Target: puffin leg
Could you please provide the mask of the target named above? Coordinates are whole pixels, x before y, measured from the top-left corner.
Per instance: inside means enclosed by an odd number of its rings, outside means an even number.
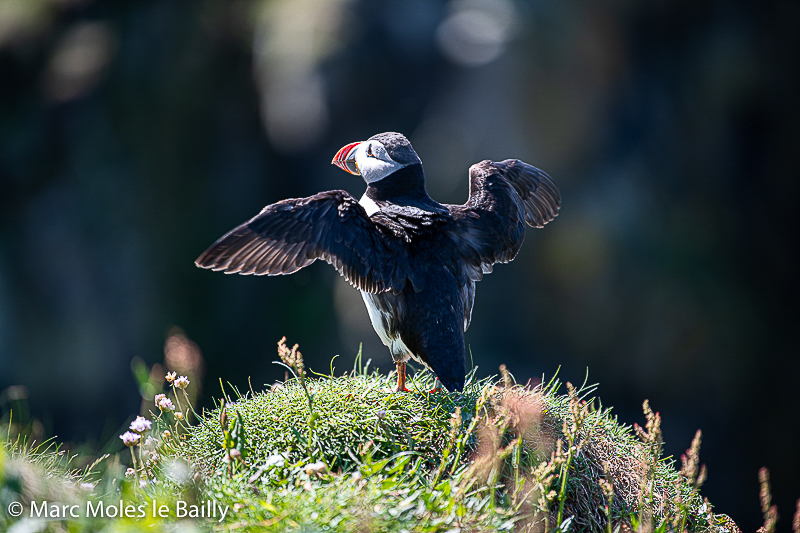
[[[441,383],[438,378],[436,376],[433,389],[429,391],[429,395],[440,391],[441,389]]]
[[[399,392],[412,392],[405,387],[406,377],[406,362],[396,362],[397,373],[398,375],[398,379],[396,391]]]

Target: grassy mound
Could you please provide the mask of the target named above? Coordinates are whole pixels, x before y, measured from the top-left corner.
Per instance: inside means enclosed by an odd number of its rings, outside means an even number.
[[[290,462],[323,460],[330,470],[351,471],[360,461],[358,457],[371,445],[374,459],[383,459],[404,452],[413,452],[427,467],[438,463],[445,445],[450,421],[456,409],[461,408],[464,417],[474,412],[482,387],[469,384],[462,395],[393,393],[388,379],[375,374],[316,379],[307,381],[307,392],[296,379],[276,386],[271,391],[227,401],[228,416],[241,416],[244,424],[250,461],[254,464],[280,453]],[[191,461],[205,472],[217,470],[221,459],[222,437],[219,418],[220,410],[208,414],[206,422],[192,431],[183,450]],[[430,379],[415,383],[421,389],[430,384]],[[310,405],[306,392],[313,398]]]
[[[724,522],[698,494],[696,465],[679,473],[671,459],[662,459],[657,415],[648,410],[648,428],[635,431],[620,425],[608,411],[587,400],[593,389],[585,387],[559,395],[562,386],[557,380],[533,389],[512,384],[509,377],[499,386],[488,380],[468,383],[463,393],[394,393],[391,378],[358,372],[351,376],[293,379],[269,391],[229,399],[224,408],[228,421],[235,419],[243,430],[227,447],[241,454],[227,455],[220,408],[207,414],[204,423],[191,430],[180,453],[206,476],[209,489],[246,509],[248,516],[241,524],[267,522],[281,516],[296,524],[316,528],[334,521],[344,532],[365,527],[367,531],[445,531],[455,527],[481,530],[556,529],[579,531],[606,531],[609,523],[627,530],[647,521],[664,530],[714,531]],[[422,392],[433,386],[431,375],[421,374],[414,385]],[[266,493],[271,506],[262,506]]]
[[[505,370],[501,380],[468,381],[463,393],[427,393],[434,383],[430,374],[418,373],[410,385],[414,393],[393,393],[393,378],[358,368],[345,377],[307,376],[299,353],[282,345],[282,358],[296,377],[263,392],[228,393],[218,406],[191,423],[185,384],[171,376],[172,397],[157,395],[152,425],[130,438],[130,452],[103,460],[99,472],[72,472],[51,453],[22,452],[20,446],[0,446],[0,499],[5,507],[18,500],[25,510],[19,519],[0,513],[0,529],[27,531],[146,531],[182,528],[188,523],[207,531],[370,531],[393,532],[507,531],[737,531],[728,517],[714,514],[710,503],[698,495],[704,476],[698,460],[699,435],[678,467],[672,459],[661,457],[660,418],[645,405],[645,427],[625,427],[591,398],[594,387],[575,388],[556,379],[534,388],[517,385]],[[43,500],[76,506],[78,516],[32,516],[32,504]],[[86,516],[104,503],[106,514]],[[124,504],[136,511],[117,514]],[[132,463],[126,473],[119,457]]]

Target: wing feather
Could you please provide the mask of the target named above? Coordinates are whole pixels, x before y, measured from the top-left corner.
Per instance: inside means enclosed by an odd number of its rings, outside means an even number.
[[[510,159],[501,162],[483,161],[470,167],[470,196],[466,204],[459,206],[447,206],[457,222],[457,230],[451,235],[467,262],[467,276],[472,280],[480,280],[483,274],[492,272],[492,264],[508,262],[514,259],[522,245],[526,223],[533,227],[541,228],[557,216],[561,205],[560,192],[550,176],[539,169],[519,160]]]
[[[196,260],[196,266],[232,274],[276,275],[293,273],[321,258],[333,266],[355,287],[373,293],[402,290],[405,276],[398,275],[396,262],[385,240],[356,199],[345,191],[337,190],[319,193],[310,197],[286,200],[267,206],[255,217],[234,229],[217,241]]]

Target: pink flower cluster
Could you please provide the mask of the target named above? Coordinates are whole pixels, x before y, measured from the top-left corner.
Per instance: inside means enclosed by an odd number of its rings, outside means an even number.
[[[171,411],[175,409],[175,407],[172,402],[169,398],[167,398],[165,394],[159,394],[155,396],[155,405],[162,411]]]

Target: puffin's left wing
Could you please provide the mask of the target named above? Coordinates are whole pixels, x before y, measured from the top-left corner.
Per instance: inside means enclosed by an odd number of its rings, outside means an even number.
[[[491,272],[493,263],[512,261],[519,251],[524,237],[525,224],[540,228],[556,217],[560,208],[561,198],[557,187],[546,173],[520,160],[511,159],[500,162],[483,161],[470,167],[470,197],[466,204],[459,206],[448,206],[457,224],[458,231],[450,236],[456,240],[462,255],[476,271],[471,273],[472,279],[480,279],[481,274]]]
[[[356,288],[373,293],[402,290],[405,277],[398,272],[378,231],[356,199],[346,191],[335,190],[318,193],[310,197],[284,200],[267,206],[255,217],[234,229],[217,241],[194,262],[197,266],[227,273],[266,275],[290,274],[320,259],[332,265]]]

